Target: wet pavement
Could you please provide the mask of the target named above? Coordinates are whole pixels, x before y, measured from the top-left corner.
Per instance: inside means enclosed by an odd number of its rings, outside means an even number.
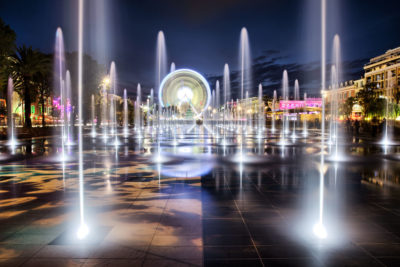
[[[308,137],[303,137],[299,129],[298,139],[287,139],[285,143],[279,142],[279,134],[268,133],[262,138],[249,131],[246,136],[234,133],[223,135],[217,133],[214,127],[195,126],[193,129],[165,130],[158,143],[155,135],[144,133],[140,139],[134,132],[128,137],[119,136],[120,146],[109,145],[111,138],[104,142],[100,135],[96,139],[86,136],[84,140],[85,219],[90,231],[84,241],[76,238],[79,221],[79,194],[76,146],[66,147],[66,162],[59,161],[62,155],[59,139],[22,140],[12,155],[6,145],[0,146],[0,225],[0,265],[14,266],[236,266],[392,266],[400,263],[400,145],[394,144],[385,148],[376,140],[365,136],[358,139],[347,137],[340,142],[340,160],[332,160],[329,154],[332,148],[326,144],[324,160],[321,164],[319,131],[310,131]],[[326,239],[318,239],[312,229],[320,217],[321,173],[323,169],[323,221],[327,234]]]

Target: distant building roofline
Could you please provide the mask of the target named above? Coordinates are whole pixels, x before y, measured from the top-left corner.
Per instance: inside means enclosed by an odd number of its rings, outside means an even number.
[[[400,47],[398,47],[396,48],[387,50],[384,54],[380,55],[370,59],[370,60],[365,66],[377,63],[377,62],[382,61],[382,60],[392,56],[400,56]]]

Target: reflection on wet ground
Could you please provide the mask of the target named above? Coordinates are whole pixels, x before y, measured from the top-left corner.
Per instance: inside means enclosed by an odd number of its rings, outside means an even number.
[[[155,136],[149,133],[138,139],[135,134],[126,139],[120,137],[121,146],[106,145],[101,138],[95,139],[86,137],[84,143],[85,211],[90,234],[83,242],[75,238],[79,219],[78,176],[75,146],[67,147],[67,161],[60,162],[59,139],[44,139],[24,140],[11,154],[6,146],[1,146],[0,163],[0,265],[16,266],[25,265],[57,266],[61,265],[162,266],[200,265],[211,266],[267,266],[271,265],[296,266],[346,266],[394,265],[400,263],[400,193],[399,189],[400,163],[400,146],[396,145],[384,148],[375,140],[364,138],[342,140],[340,161],[327,160],[324,164],[324,217],[328,237],[322,241],[313,235],[312,227],[318,219],[320,183],[320,139],[317,132],[310,132],[308,138],[289,139],[283,145],[279,143],[279,135],[268,134],[265,138],[257,138],[255,134],[226,134],[224,143],[204,127],[195,127],[190,133],[179,129],[175,134],[167,130],[160,138],[160,151]],[[330,153],[328,144],[324,151]]]

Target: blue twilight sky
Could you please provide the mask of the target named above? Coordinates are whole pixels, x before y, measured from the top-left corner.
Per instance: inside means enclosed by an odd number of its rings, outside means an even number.
[[[232,72],[233,87],[235,87],[239,45],[239,36],[242,26],[248,29],[254,68],[253,72],[254,86],[263,83],[265,93],[272,94],[273,89],[280,90],[280,82],[283,69],[288,68],[291,88],[295,78],[299,79],[301,90],[315,96],[319,92],[320,80],[320,0],[143,0],[139,1],[127,0],[86,0],[85,50],[103,64],[109,64],[113,59],[116,63],[121,88],[127,87],[132,96],[139,81],[146,92],[154,85],[154,74],[156,39],[159,29],[165,32],[168,55],[168,63],[175,61],[177,68],[186,67],[192,68],[206,75],[213,87],[216,79],[221,79],[224,64],[228,63]],[[330,58],[333,37],[336,32],[341,38],[344,79],[358,78],[362,73],[362,67],[368,59],[400,45],[400,36],[397,31],[400,27],[400,1],[386,0],[327,0],[327,57]],[[77,45],[76,35],[77,29],[77,0],[0,0],[0,17],[16,31],[18,45],[27,44],[46,52],[52,53],[56,28],[61,25],[64,32],[67,50],[74,51]]]

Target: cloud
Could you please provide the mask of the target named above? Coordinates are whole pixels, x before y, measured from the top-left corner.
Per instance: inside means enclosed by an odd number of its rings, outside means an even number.
[[[272,96],[274,90],[277,90],[278,96],[281,95],[282,77],[284,69],[288,70],[289,82],[289,89],[290,95],[293,95],[295,78],[299,80],[301,94],[306,93],[310,96],[319,97],[321,82],[321,66],[319,61],[300,63],[286,62],[288,58],[276,50],[266,50],[259,56],[254,58],[252,68],[253,84],[252,88],[253,92],[248,92],[254,96],[257,94],[257,87],[260,82],[263,86],[263,93]],[[342,62],[342,71],[343,75],[342,80],[359,79],[363,74],[363,65],[369,60],[364,58]],[[231,83],[232,98],[234,99],[238,97],[239,88],[240,80],[240,74],[238,70],[233,70],[230,75]],[[222,75],[208,75],[207,77],[212,87],[217,80],[223,81]],[[327,73],[327,79],[326,83],[329,84],[330,80],[330,64],[328,63],[326,67]]]

